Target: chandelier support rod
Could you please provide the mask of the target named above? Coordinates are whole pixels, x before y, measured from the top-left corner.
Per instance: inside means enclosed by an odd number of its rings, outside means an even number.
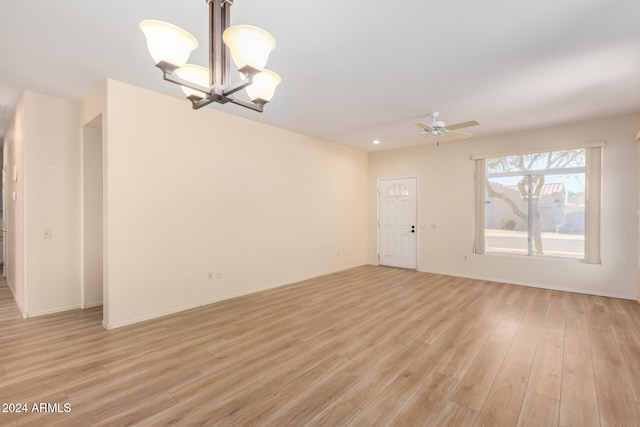
[[[223,91],[228,82],[229,64],[227,50],[224,44],[222,36],[224,32],[230,25],[230,9],[232,2],[225,0],[207,0],[209,8],[209,24],[210,28],[209,35],[209,59],[210,83],[214,93],[217,95],[223,95]]]

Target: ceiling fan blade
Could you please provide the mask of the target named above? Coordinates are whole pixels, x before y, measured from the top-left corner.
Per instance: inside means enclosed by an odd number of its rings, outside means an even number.
[[[455,124],[447,126],[447,129],[452,130],[463,128],[467,127],[476,126],[480,124],[478,121],[472,120],[473,121],[469,121]]]
[[[450,135],[455,138],[460,139],[467,139],[473,136],[472,135],[472,134],[467,132],[455,131],[448,130],[446,133],[446,135]]]
[[[431,125],[423,123],[415,123],[415,125],[425,130],[425,131],[429,131],[433,129]]]

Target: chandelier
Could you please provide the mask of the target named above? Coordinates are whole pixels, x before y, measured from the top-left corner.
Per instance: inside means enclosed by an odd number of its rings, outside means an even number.
[[[209,11],[209,68],[187,63],[190,53],[199,46],[196,38],[185,30],[169,23],[155,20],[145,20],[140,23],[140,28],[145,35],[148,49],[157,67],[162,69],[164,80],[180,85],[187,98],[191,101],[194,110],[215,102],[223,104],[230,102],[259,112],[263,112],[263,106],[271,100],[277,86],[281,80],[278,74],[264,68],[271,52],[275,46],[275,41],[271,34],[260,28],[249,25],[240,25],[230,26],[230,17],[233,0],[206,0]],[[230,82],[230,68],[229,53],[238,71],[240,80],[234,83]],[[234,94],[244,89],[251,101],[236,98]]]

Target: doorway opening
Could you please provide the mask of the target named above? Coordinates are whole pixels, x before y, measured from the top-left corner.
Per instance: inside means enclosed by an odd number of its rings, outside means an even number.
[[[103,171],[103,153],[102,114],[83,126],[83,266],[83,270],[81,297],[81,308],[103,306],[104,282],[104,215],[103,211],[104,203],[103,184],[104,180]]]

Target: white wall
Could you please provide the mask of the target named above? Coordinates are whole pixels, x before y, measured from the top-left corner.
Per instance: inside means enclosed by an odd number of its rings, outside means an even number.
[[[80,273],[81,173],[79,107],[77,102],[42,95],[30,92],[24,92],[24,111],[25,211],[25,263],[28,309],[28,315],[32,316],[79,307],[80,293]],[[44,230],[51,231],[50,238],[44,238]]]
[[[23,316],[28,317],[79,307],[79,229],[80,177],[78,105],[74,102],[25,91],[20,101],[5,140],[5,161],[7,202],[7,278]],[[45,238],[44,231],[50,231],[49,238]]]
[[[361,152],[231,115],[211,108],[193,111],[188,101],[151,92],[109,79],[107,83],[107,118],[105,122],[107,260],[108,291],[105,318],[106,327],[116,327],[211,302],[316,276],[366,263],[367,221],[366,201],[367,155]],[[222,274],[219,279],[207,280],[208,272]]]
[[[418,228],[418,270],[564,290],[635,299],[637,294],[638,248],[637,242],[638,224],[635,214],[638,204],[638,173],[636,147],[633,141],[637,130],[637,115],[626,116],[497,136],[425,146],[393,151],[370,153],[368,164],[369,226],[368,263],[376,264],[377,243],[376,216],[376,183],[378,178],[418,176],[419,194],[419,224],[426,224],[427,228]],[[607,145],[603,153],[603,192],[601,253],[602,265],[596,265],[570,260],[537,259],[525,256],[473,255],[474,163],[469,157],[474,154],[504,153],[513,150],[570,145],[606,139]]]

